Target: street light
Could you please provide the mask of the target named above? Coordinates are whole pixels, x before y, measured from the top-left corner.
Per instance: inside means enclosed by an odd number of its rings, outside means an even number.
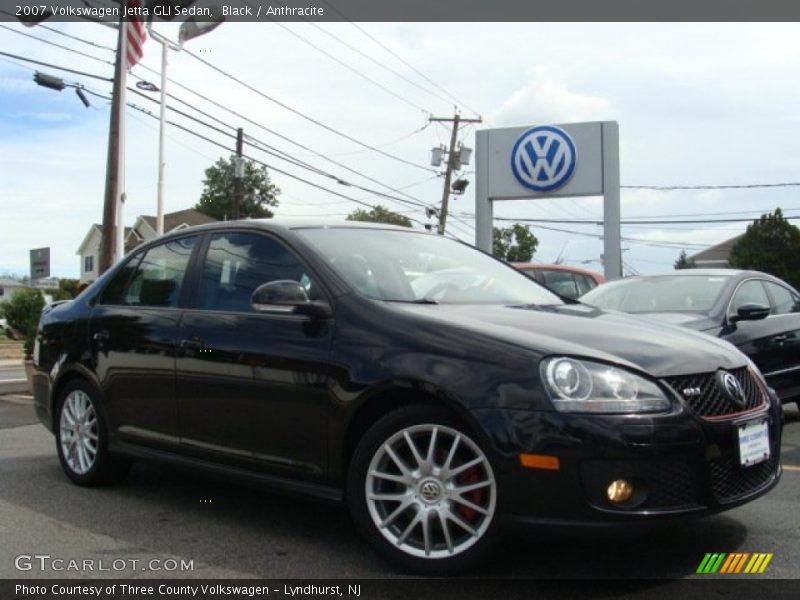
[[[217,21],[207,22],[197,21],[193,16],[182,23],[179,32],[179,43],[176,44],[152,29],[152,21],[148,22],[147,27],[151,38],[162,45],[160,99],[159,132],[158,183],[157,192],[157,209],[156,230],[158,235],[162,235],[164,231],[164,170],[165,166],[164,151],[165,121],[168,50],[181,51],[184,42],[209,32],[221,24],[225,17],[219,17]]]
[[[84,93],[80,84],[74,84],[66,83],[63,79],[36,71],[33,78],[37,85],[58,91],[62,91],[67,87],[73,88],[79,98],[86,108],[91,107],[88,99]]]

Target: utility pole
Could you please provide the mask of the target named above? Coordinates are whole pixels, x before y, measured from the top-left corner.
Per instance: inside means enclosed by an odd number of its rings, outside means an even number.
[[[238,127],[237,131],[236,154],[234,169],[234,206],[233,217],[235,221],[241,219],[241,206],[244,170],[244,164],[242,156],[243,152],[243,129]]]
[[[119,22],[117,46],[110,116],[106,179],[100,255],[98,265],[100,275],[113,265],[117,242],[117,206],[119,194],[121,151],[120,140],[120,128],[122,112],[124,108],[123,82],[125,55],[125,29],[123,17]]]
[[[447,164],[445,173],[443,193],[440,211],[439,212],[439,222],[437,231],[439,235],[444,235],[448,210],[452,172],[456,170],[456,166],[459,162],[456,153],[456,148],[458,128],[461,123],[478,123],[482,122],[482,118],[472,119],[467,119],[463,118],[456,112],[453,118],[442,118],[430,117],[429,122],[453,122],[449,150],[447,156]]]

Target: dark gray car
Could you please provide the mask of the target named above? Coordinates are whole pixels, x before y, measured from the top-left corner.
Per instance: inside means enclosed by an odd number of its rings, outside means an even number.
[[[645,316],[707,333],[729,341],[752,359],[763,373],[769,385],[775,389],[783,402],[800,402],[800,293],[783,281],[763,272],[726,269],[689,269],[662,275],[633,277],[601,285],[579,298],[586,304]]]

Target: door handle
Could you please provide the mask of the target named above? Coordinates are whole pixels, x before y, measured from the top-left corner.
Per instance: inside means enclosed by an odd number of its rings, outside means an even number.
[[[791,336],[789,335],[791,334],[782,334],[774,336],[774,340],[780,343],[786,342]]]
[[[110,333],[106,330],[101,330],[93,334],[93,340],[99,344],[102,344],[108,342],[110,338]]]
[[[197,338],[193,338],[191,339],[183,339],[179,341],[179,345],[182,349],[187,350],[197,350],[201,349],[202,345],[201,341]]]

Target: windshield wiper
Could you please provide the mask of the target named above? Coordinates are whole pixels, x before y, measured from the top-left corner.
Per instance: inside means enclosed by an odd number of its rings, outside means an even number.
[[[436,300],[431,298],[424,297],[419,299],[411,300],[387,300],[390,302],[408,303],[417,304],[430,304],[437,305],[440,303]]]

